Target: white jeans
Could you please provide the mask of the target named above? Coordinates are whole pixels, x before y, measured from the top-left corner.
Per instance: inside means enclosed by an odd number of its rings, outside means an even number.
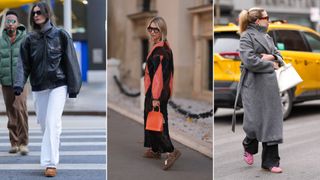
[[[60,136],[62,128],[61,119],[67,95],[67,86],[62,86],[54,89],[50,89],[46,90],[33,92],[34,101],[38,124],[40,124],[43,135],[41,147],[41,166],[48,167],[56,167],[59,162],[59,156]]]

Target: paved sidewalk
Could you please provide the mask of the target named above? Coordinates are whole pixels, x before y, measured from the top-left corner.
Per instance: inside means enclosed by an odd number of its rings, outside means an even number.
[[[245,134],[242,128],[243,118],[243,113],[240,111],[237,115],[237,124],[235,134],[231,130],[232,109],[228,109],[222,108],[217,111],[215,115],[214,134],[215,138],[214,145],[214,180],[252,180],[250,179],[258,180],[320,180],[320,173],[319,169],[320,165],[320,158],[319,154],[320,144],[319,146],[320,138],[319,136],[320,132],[320,114],[319,110],[320,106],[320,101],[316,100],[295,105],[289,118],[283,123],[283,143],[279,145],[280,163],[284,173],[278,174],[271,173],[262,169],[261,166],[261,158],[262,146],[259,142],[259,151],[254,157],[254,164],[250,166],[245,163],[243,159],[243,152],[242,141],[245,136]]]
[[[189,147],[202,153],[207,156],[212,158],[212,147],[213,117],[206,118],[202,119],[193,119],[187,118],[180,114],[176,112],[168,105],[169,119],[169,124],[170,134],[173,139]],[[127,117],[140,123],[143,123],[143,110],[140,109],[140,97],[135,97],[135,98],[126,96],[120,93],[119,89],[116,87],[114,87],[114,82],[108,82],[108,107]],[[206,112],[212,109],[212,104],[207,102],[178,98],[171,99],[177,104],[181,106],[181,108],[193,113],[199,113]],[[140,90],[134,89],[128,91],[137,92]]]
[[[142,155],[145,149],[143,146],[143,126],[127,117],[120,114],[108,108],[108,179],[113,180],[192,180],[213,180],[213,160],[210,158],[205,156],[200,153],[189,148],[173,140],[174,147],[180,150],[182,154],[172,167],[167,171],[162,170],[166,156],[165,152],[160,160],[143,158]]]
[[[105,116],[106,112],[106,71],[88,71],[88,82],[83,82],[80,93],[76,99],[71,99],[67,98],[67,102],[66,102],[64,110],[64,114],[73,115],[98,115]],[[26,87],[29,93],[27,103],[29,114],[34,114],[34,106],[30,84],[27,84]],[[5,106],[2,93],[2,88],[0,88],[0,114],[5,116]]]

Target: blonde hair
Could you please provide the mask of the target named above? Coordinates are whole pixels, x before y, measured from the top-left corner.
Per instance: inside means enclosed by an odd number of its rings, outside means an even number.
[[[240,33],[244,32],[246,30],[249,23],[254,23],[255,21],[263,16],[262,14],[265,10],[265,9],[257,7],[253,7],[248,10],[242,10],[239,15],[239,23]]]
[[[161,17],[157,16],[155,17],[153,17],[149,22],[147,28],[151,26],[150,25],[153,23],[155,24],[157,28],[159,28],[160,31],[162,36],[161,39],[161,41],[167,41],[167,28],[165,20]]]

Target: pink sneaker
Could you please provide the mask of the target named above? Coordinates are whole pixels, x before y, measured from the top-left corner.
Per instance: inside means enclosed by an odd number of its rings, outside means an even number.
[[[254,161],[253,155],[245,151],[244,154],[244,158],[245,162],[249,165],[252,165]]]
[[[271,171],[269,172],[276,173],[282,173],[282,169],[279,167],[273,167],[269,169]]]

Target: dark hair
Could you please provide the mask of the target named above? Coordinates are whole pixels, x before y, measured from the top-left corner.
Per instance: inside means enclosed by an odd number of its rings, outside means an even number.
[[[10,10],[6,12],[6,16],[11,15],[15,15],[17,18],[18,20],[19,17],[16,11],[12,10]]]
[[[46,21],[45,21],[46,23],[49,19],[54,25],[54,18],[52,12],[50,8],[46,2],[38,2],[36,3],[32,6],[30,14],[31,14],[29,21],[30,21],[30,25],[31,25],[33,29],[41,29],[41,27],[37,24],[34,22],[33,11],[35,7],[39,7],[42,15],[44,15],[46,17]]]

